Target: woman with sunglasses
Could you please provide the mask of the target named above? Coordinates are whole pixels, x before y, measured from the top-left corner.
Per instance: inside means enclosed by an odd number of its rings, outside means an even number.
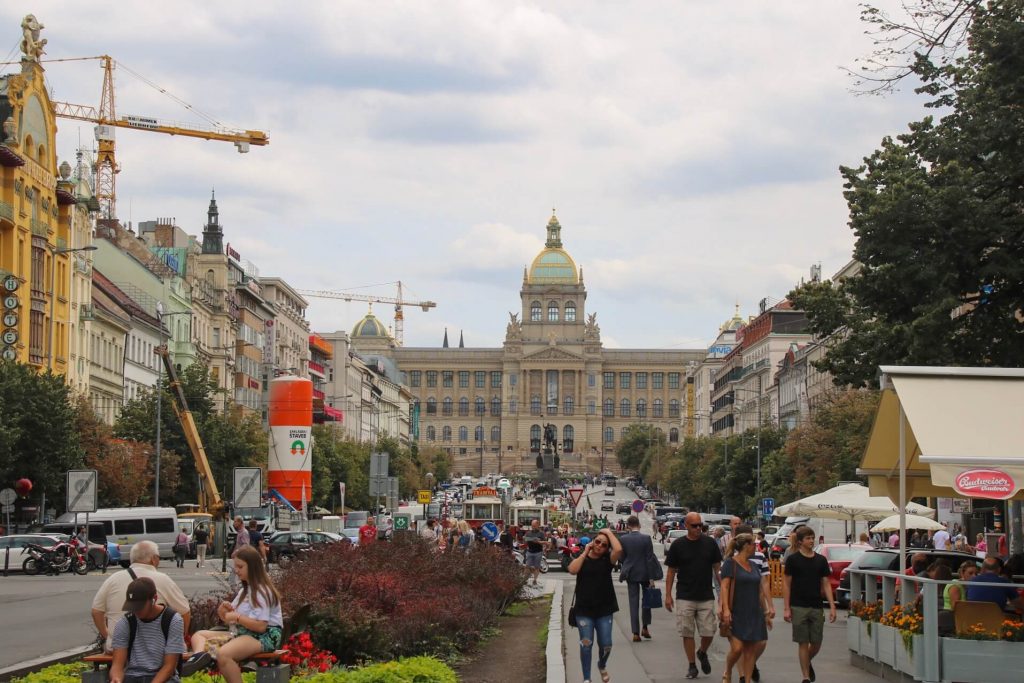
[[[619,610],[612,580],[613,567],[621,560],[623,552],[619,539],[609,529],[602,529],[586,546],[583,552],[569,564],[568,571],[577,577],[574,598],[577,624],[580,635],[580,654],[584,683],[591,683],[592,652],[595,632],[599,646],[598,669],[603,683],[609,683],[610,677],[607,670],[612,644],[613,614]]]

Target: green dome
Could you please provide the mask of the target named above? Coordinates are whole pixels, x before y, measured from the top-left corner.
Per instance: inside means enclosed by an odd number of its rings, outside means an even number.
[[[389,338],[390,336],[386,328],[371,312],[362,318],[354,327],[351,336],[354,338]]]
[[[540,252],[533,261],[529,271],[528,280],[530,284],[578,284],[579,280],[578,270],[571,256],[563,249],[549,247]]]

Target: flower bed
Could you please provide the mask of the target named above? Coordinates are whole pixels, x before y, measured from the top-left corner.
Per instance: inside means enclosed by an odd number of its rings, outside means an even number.
[[[475,643],[487,626],[520,594],[527,577],[514,561],[501,551],[486,546],[469,552],[438,553],[419,537],[403,535],[388,543],[380,542],[352,549],[346,544],[332,544],[309,554],[285,570],[277,581],[286,613],[306,604],[312,605],[308,625],[314,646],[328,650],[343,664],[425,654],[448,656]]]

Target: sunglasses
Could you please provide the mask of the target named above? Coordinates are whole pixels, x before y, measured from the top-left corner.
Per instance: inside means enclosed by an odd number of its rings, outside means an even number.
[[[703,525],[699,523],[689,523],[685,526],[692,528],[699,528]]]
[[[608,547],[608,543],[603,541],[595,540],[593,543],[595,547]]]

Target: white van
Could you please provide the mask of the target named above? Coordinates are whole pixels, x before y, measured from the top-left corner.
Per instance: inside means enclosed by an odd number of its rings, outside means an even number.
[[[162,558],[173,558],[173,545],[180,529],[175,509],[168,507],[135,507],[133,508],[113,508],[99,509],[88,516],[90,522],[102,522],[109,540],[119,545],[123,556],[126,561],[130,554],[131,546],[140,540],[149,540],[157,543]],[[66,513],[58,518],[58,522],[75,522],[75,513]],[[79,512],[78,519],[84,521],[84,515]]]
[[[814,529],[816,541],[824,537],[824,543],[848,543],[848,537],[853,537],[853,523],[842,520],[793,516],[786,518],[784,523],[780,528],[775,539],[785,538],[796,528],[800,526],[808,526]],[[861,530],[865,530],[865,523],[861,522]]]

